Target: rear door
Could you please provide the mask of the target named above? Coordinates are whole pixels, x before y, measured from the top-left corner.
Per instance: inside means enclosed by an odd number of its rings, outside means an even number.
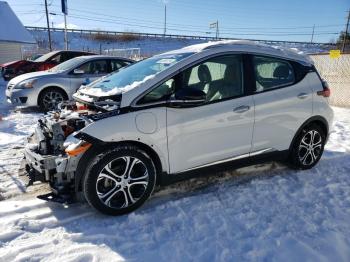
[[[253,96],[255,107],[255,121],[252,148],[252,152],[263,150],[287,150],[297,130],[312,114],[312,92],[308,83],[305,79],[300,79],[296,73],[296,62],[288,61],[283,59],[256,55],[252,57],[252,62],[255,74],[256,89]]]

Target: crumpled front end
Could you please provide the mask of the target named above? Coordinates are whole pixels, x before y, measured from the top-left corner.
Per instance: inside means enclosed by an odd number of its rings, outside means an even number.
[[[29,180],[28,184],[30,185],[37,181],[45,182],[49,183],[53,193],[62,197],[70,198],[74,190],[74,177],[78,163],[85,151],[89,148],[90,144],[82,140],[75,138],[74,135],[81,129],[93,122],[88,116],[97,112],[84,108],[76,111],[66,109],[55,112],[50,112],[43,118],[39,120],[37,126],[33,135],[28,138],[28,143],[25,148],[24,153],[24,165]]]
[[[92,145],[89,137],[82,135],[79,131],[96,121],[119,114],[119,109],[121,96],[117,95],[104,98],[92,99],[85,101],[81,99],[62,103],[59,110],[50,112],[38,121],[34,134],[28,138],[28,143],[25,148],[23,164],[27,173],[28,185],[32,185],[35,181],[48,182],[54,195],[69,199],[74,196],[77,190],[77,184],[75,180],[78,165],[80,160]]]

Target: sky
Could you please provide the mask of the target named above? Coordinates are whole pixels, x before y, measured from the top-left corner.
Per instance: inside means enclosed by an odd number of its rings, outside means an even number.
[[[315,24],[313,42],[331,42],[338,38],[340,31],[345,31],[347,13],[350,8],[350,0],[295,0],[291,1],[283,0],[215,0],[122,0],[68,0],[68,13],[67,22],[70,28],[89,29],[100,29],[104,30],[160,33],[164,33],[164,10],[166,4],[167,16],[167,28],[166,33],[173,34],[215,36],[215,28],[210,29],[209,24],[218,21],[219,37],[227,37],[251,39],[286,40],[311,42],[313,28]],[[46,26],[44,0],[6,0],[25,26]],[[49,5],[50,18],[50,25],[57,27],[63,27],[63,19],[60,0],[47,0]]]

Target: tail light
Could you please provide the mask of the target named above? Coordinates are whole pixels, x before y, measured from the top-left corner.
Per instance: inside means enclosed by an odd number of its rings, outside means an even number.
[[[329,87],[327,82],[323,80],[322,81],[323,90],[322,91],[318,91],[317,94],[317,95],[325,97],[330,97],[331,93],[331,91]]]

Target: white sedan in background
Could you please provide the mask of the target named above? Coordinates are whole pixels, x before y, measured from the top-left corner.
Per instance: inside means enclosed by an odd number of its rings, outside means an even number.
[[[29,73],[18,76],[9,81],[6,90],[6,96],[9,102],[18,107],[32,107],[39,106],[41,110],[46,111],[55,109],[59,103],[70,98],[82,84],[87,84],[101,77],[118,70],[123,67],[135,62],[129,59],[110,56],[92,55],[90,56],[80,56],[67,61],[49,70],[45,71]]]

